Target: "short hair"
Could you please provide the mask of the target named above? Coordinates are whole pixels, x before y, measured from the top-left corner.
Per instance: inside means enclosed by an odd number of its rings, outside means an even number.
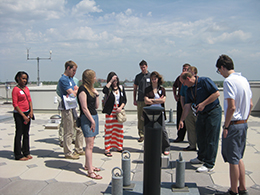
[[[228,56],[224,54],[222,54],[218,59],[216,63],[216,67],[219,68],[221,68],[222,65],[224,67],[228,70],[232,70],[234,69],[234,65],[232,59]]]
[[[16,73],[18,74],[15,75],[15,80],[18,84],[19,82],[18,78],[21,78],[23,74],[27,75],[27,81],[25,85],[27,85],[27,84],[29,80],[29,75],[24,71],[20,71]]]
[[[183,68],[187,66],[190,67],[191,65],[187,63],[186,62],[183,66]]]
[[[190,79],[193,75],[189,72],[185,72],[181,74],[181,78],[184,80],[186,80],[188,76]]]
[[[107,77],[107,84],[112,78],[112,77],[116,75],[117,77],[117,85],[119,89],[119,79],[116,73],[114,72],[110,72]],[[113,85],[109,86],[112,88],[113,88]]]
[[[157,71],[153,71],[150,75],[150,79],[154,76],[158,78],[158,86],[163,84],[164,82],[162,75],[160,75]]]
[[[140,66],[146,65],[147,67],[147,62],[144,60],[143,60],[139,63],[139,67]]]
[[[198,71],[196,67],[195,66],[191,66],[188,68],[188,72],[189,70],[195,74],[198,74]]]
[[[73,68],[75,65],[77,69],[77,67],[78,67],[76,63],[74,61],[70,60],[71,61],[67,61],[65,64],[65,71],[69,66],[69,69]]]

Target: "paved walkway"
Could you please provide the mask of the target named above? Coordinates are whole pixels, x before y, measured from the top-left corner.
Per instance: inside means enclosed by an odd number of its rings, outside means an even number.
[[[83,169],[84,161],[84,156],[81,156],[79,160],[69,160],[64,158],[63,149],[59,146],[57,129],[44,129],[53,113],[35,113],[36,120],[31,123],[30,136],[31,153],[34,159],[22,162],[14,160],[13,153],[13,143],[15,128],[12,116],[12,105],[0,104],[0,194],[13,195],[33,194],[37,195],[48,194],[77,194],[81,195],[86,194],[96,195],[101,194],[109,194],[111,190],[111,170],[115,167],[121,167],[121,153],[114,151],[112,158],[108,158],[103,154],[104,150],[104,115],[99,113],[100,123],[100,133],[95,140],[93,158],[93,164],[103,170],[99,173],[103,176],[103,180],[92,180],[86,176],[87,172]],[[196,157],[196,152],[182,152],[182,149],[188,145],[187,139],[181,143],[172,143],[176,136],[176,126],[167,126],[167,130],[171,141],[170,162],[170,167],[161,170],[162,194],[165,194],[163,189],[168,189],[167,194],[195,194],[196,189],[201,194],[213,194],[218,191],[224,192],[228,189],[229,183],[229,172],[228,165],[223,162],[220,152],[221,142],[220,140],[215,169],[210,173],[198,173],[195,171],[198,166],[189,164],[189,160]],[[260,171],[259,167],[260,159],[260,118],[251,116],[249,120],[249,124],[247,144],[244,160],[246,167],[246,183],[249,193],[254,195],[260,194]],[[142,187],[138,190],[131,193],[124,191],[124,194],[142,194],[143,168],[143,143],[137,143],[137,118],[135,114],[127,114],[128,120],[124,125],[125,134],[124,137],[124,149],[131,153],[131,175],[132,182]],[[170,186],[175,183],[175,162],[178,157],[180,151],[186,163],[185,179],[185,183],[190,186],[195,183],[195,188],[193,192],[190,187],[190,193],[175,193],[170,190]]]

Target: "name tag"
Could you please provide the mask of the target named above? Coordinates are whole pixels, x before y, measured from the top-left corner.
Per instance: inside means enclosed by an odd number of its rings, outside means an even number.
[[[72,86],[72,83],[70,81],[70,86]]]
[[[146,81],[149,82],[150,82],[150,78],[147,78]]]
[[[20,94],[23,95],[25,93],[22,91],[20,91]]]

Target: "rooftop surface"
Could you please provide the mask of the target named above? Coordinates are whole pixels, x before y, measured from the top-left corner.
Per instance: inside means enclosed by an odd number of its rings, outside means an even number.
[[[109,158],[104,155],[104,123],[105,118],[104,114],[99,114],[99,127],[100,133],[95,139],[93,155],[93,165],[102,169],[99,173],[103,178],[102,180],[93,180],[86,176],[87,172],[83,169],[85,157],[81,156],[79,160],[69,160],[64,158],[63,149],[59,146],[58,135],[58,129],[44,129],[53,113],[35,113],[36,120],[32,122],[30,130],[30,140],[31,152],[33,159],[26,161],[15,161],[13,155],[13,143],[15,132],[15,127],[12,115],[12,105],[0,103],[0,194],[14,195],[33,194],[37,195],[50,194],[87,194],[91,195],[110,194],[112,177],[111,172],[114,167],[121,167],[121,153],[112,150],[113,157]],[[176,126],[167,124],[166,128],[168,132],[171,144],[171,149],[169,157],[170,162],[170,166],[161,170],[161,194],[165,194],[164,189],[169,194],[195,194],[195,192],[202,194],[213,194],[217,192],[225,192],[229,187],[229,165],[223,161],[221,154],[221,139],[219,142],[219,147],[214,171],[209,173],[197,173],[196,168],[200,165],[190,165],[189,160],[197,156],[195,151],[189,152],[182,151],[188,144],[186,136],[184,142],[178,143],[173,142],[177,133]],[[260,194],[260,171],[259,167],[260,159],[260,118],[256,116],[250,116],[248,123],[247,145],[244,157],[244,161],[246,168],[246,185],[250,195]],[[137,124],[137,117],[135,113],[127,114],[127,122],[124,123],[124,150],[128,150],[131,155],[131,182],[140,187],[131,191],[124,191],[124,194],[142,194],[143,168],[143,143],[138,143]],[[195,189],[189,188],[189,192],[172,192],[170,186],[175,183],[175,176],[176,168],[175,163],[179,155],[180,151],[186,163],[185,178],[185,185],[190,186],[195,185]],[[224,117],[221,118],[223,123]]]

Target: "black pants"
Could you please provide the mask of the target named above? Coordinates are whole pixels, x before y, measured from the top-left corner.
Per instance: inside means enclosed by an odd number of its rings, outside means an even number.
[[[178,130],[180,119],[181,119],[182,111],[183,111],[182,108],[181,103],[179,100],[177,103],[177,128]],[[184,121],[184,127],[177,132],[177,137],[178,135],[177,139],[183,140],[185,136],[186,132],[186,128],[185,123]]]
[[[18,160],[21,158],[30,154],[29,147],[29,136],[30,120],[28,124],[24,124],[24,120],[22,116],[18,113],[14,113],[13,115],[15,122],[16,132],[15,130],[14,147],[14,155],[16,160]],[[29,112],[27,112],[23,113],[27,116],[28,116]],[[22,139],[22,143],[21,145],[21,141]]]

